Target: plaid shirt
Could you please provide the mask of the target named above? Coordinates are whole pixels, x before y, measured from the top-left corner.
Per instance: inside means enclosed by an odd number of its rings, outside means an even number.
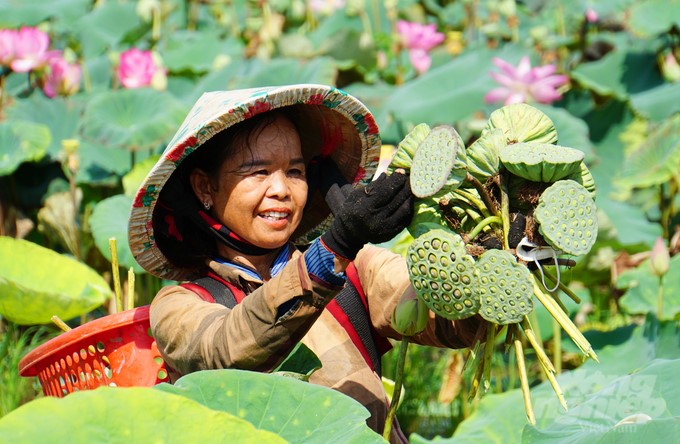
[[[341,288],[310,276],[304,255],[296,250],[285,266],[265,284],[254,276],[240,269],[213,261],[209,264],[213,271],[243,290],[248,296],[233,309],[204,301],[192,291],[180,286],[165,286],[152,301],[150,313],[151,329],[164,359],[173,370],[170,376],[173,381],[183,374],[206,369],[235,368],[269,372],[282,361],[300,340],[317,355],[323,366],[311,375],[310,382],[330,387],[346,394],[364,405],[372,415],[366,423],[378,433],[382,432],[387,411],[387,399],[380,376],[372,371],[344,329],[325,308]],[[354,262],[368,302],[370,320],[379,335],[397,340],[402,338],[391,327],[391,315],[401,295],[410,284],[405,261],[402,257],[384,249],[368,246],[361,251]],[[432,315],[428,328],[412,340],[417,343],[440,347],[461,348],[470,345],[478,324],[477,318],[454,322]],[[399,431],[394,429],[391,441],[400,442]],[[288,308],[282,314],[281,306]]]

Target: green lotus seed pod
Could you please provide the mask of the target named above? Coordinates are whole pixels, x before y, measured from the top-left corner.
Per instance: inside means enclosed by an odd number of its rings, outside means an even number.
[[[557,142],[557,132],[551,119],[542,112],[533,106],[522,103],[505,106],[491,113],[486,127],[482,132],[482,136],[496,128],[503,130],[507,143],[509,144],[521,142],[532,142],[553,143]]]
[[[456,162],[457,151],[464,148],[462,140],[454,128],[444,125],[433,128],[421,143],[414,154],[410,178],[411,187],[414,195],[421,198],[433,195],[442,189],[447,182],[451,180],[450,176]]]
[[[480,306],[477,290],[477,271],[472,257],[466,253],[464,242],[460,236],[450,231],[434,229],[415,239],[407,251],[406,257],[410,279],[417,295],[431,310],[444,318],[454,320],[467,318],[477,313]]]
[[[430,126],[424,123],[422,123],[415,126],[398,145],[395,153],[388,168],[389,171],[391,172],[398,168],[403,168],[407,170],[411,170],[414,155],[418,147],[430,132]]]
[[[528,180],[539,182],[554,182],[579,171],[584,156],[583,152],[575,149],[543,143],[529,142],[509,145],[500,150],[500,160],[503,165],[510,173]]]
[[[596,239],[598,231],[598,225],[595,204],[589,192],[583,186],[572,180],[560,180],[553,184],[544,191],[534,212],[535,219],[539,224],[539,231],[549,245],[568,254],[579,256],[589,252]]]
[[[575,172],[564,178],[565,179],[573,180],[578,183],[585,187],[589,192],[593,200],[596,200],[596,187],[594,179],[590,171],[584,162],[581,161],[579,171]]]
[[[479,285],[480,307],[479,314],[485,319],[491,322],[502,325],[521,322],[524,316],[530,313],[533,309],[533,287],[530,273],[527,267],[518,263],[513,255],[504,250],[488,250],[479,257],[476,264],[479,275]]]
[[[478,179],[483,182],[488,178],[493,176],[499,171],[500,167],[499,153],[507,144],[504,133],[501,129],[495,128],[487,132],[468,147],[466,151],[468,160],[467,165],[468,172]]]

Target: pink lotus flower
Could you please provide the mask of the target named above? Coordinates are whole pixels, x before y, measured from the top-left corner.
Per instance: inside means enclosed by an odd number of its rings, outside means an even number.
[[[444,34],[436,31],[436,25],[432,24],[426,25],[422,25],[418,23],[399,20],[396,25],[396,29],[409,53],[409,58],[413,66],[419,74],[426,72],[430,67],[432,62],[429,53],[430,50],[443,42],[445,38]]]
[[[151,51],[133,48],[126,51],[121,54],[117,72],[119,82],[126,88],[137,88],[150,86],[156,73],[159,69],[155,62]]]
[[[18,32],[12,29],[0,29],[0,66],[9,66],[14,58],[15,49],[16,45],[16,40]]]
[[[76,64],[71,64],[61,57],[54,57],[49,61],[48,68],[48,72],[43,79],[43,91],[47,97],[53,98],[58,95],[67,96],[74,94],[78,91],[82,73],[80,65]]]
[[[561,94],[555,89],[567,83],[568,79],[567,75],[553,75],[557,68],[553,65],[539,66],[532,68],[528,56],[524,56],[517,67],[499,58],[494,58],[493,63],[501,69],[502,73],[491,72],[491,76],[502,86],[489,91],[483,99],[488,103],[504,101],[505,105],[516,103],[535,102],[549,104],[561,98]]]
[[[595,10],[591,8],[587,8],[585,13],[585,17],[588,23],[595,23],[598,21],[599,17],[598,13]]]
[[[48,51],[50,41],[48,35],[44,32],[32,27],[22,27],[17,33],[14,39],[14,54],[10,65],[13,71],[18,72],[27,72],[45,66],[51,55]]]

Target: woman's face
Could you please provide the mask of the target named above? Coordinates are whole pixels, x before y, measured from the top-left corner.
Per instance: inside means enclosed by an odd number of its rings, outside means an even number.
[[[300,138],[293,124],[285,118],[278,117],[273,122],[251,136],[249,147],[238,149],[236,154],[228,158],[221,166],[216,188],[211,187],[210,200],[213,207],[213,214],[226,226],[247,241],[261,248],[279,248],[287,243],[300,223],[308,192],[305,174],[305,164],[302,156]]]

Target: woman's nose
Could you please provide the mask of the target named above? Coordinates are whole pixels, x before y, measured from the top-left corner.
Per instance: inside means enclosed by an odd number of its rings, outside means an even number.
[[[290,193],[290,188],[288,183],[288,179],[285,173],[281,171],[277,171],[270,175],[269,182],[268,195],[274,197],[287,197]]]

